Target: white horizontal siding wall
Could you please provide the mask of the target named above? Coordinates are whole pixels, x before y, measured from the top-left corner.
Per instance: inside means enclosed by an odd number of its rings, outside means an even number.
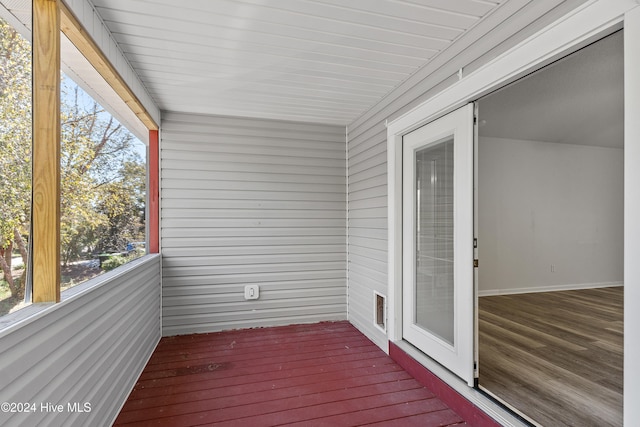
[[[348,258],[349,320],[365,334],[385,350],[388,344],[387,335],[374,324],[374,291],[387,295],[388,280],[387,275],[387,182],[386,121],[396,118],[448,87],[458,79],[458,72],[461,68],[464,75],[479,67],[525,38],[584,2],[584,0],[544,0],[533,2],[526,0],[511,0],[459,39],[451,46],[401,84],[381,101],[348,127],[348,215],[349,219]]]
[[[161,241],[163,257],[163,335],[169,335],[331,320],[346,319],[346,160],[344,127],[163,112],[161,143]],[[260,299],[247,301],[244,297],[245,285],[260,286]]]
[[[37,305],[30,306],[4,318],[20,317],[23,319],[0,331],[0,402],[35,404],[36,411],[29,413],[15,413],[0,411],[0,426],[110,426],[114,421],[160,338],[160,257],[155,255],[142,258],[90,281],[64,292],[62,302],[44,308]],[[70,411],[67,404],[90,404],[89,411],[81,412]],[[64,406],[62,412],[48,412],[40,406],[47,403]]]

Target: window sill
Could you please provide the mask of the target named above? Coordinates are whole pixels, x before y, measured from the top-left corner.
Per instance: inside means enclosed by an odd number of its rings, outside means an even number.
[[[0,318],[0,338],[29,323],[56,310],[61,307],[77,299],[82,295],[91,292],[108,285],[116,278],[128,273],[135,269],[152,261],[159,257],[159,254],[148,254],[119,267],[104,274],[95,277],[66,290],[61,293],[61,301],[58,303],[33,303],[21,309]]]

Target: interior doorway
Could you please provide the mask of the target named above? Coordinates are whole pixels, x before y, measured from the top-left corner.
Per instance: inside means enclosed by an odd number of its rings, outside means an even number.
[[[622,425],[623,261],[624,257],[623,194],[624,135],[623,32],[618,31],[478,101],[477,188],[477,205],[479,337],[479,387],[521,414],[533,424]]]

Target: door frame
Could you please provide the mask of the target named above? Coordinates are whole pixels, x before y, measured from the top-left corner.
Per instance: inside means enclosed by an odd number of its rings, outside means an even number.
[[[473,126],[474,104],[470,103],[414,131],[410,136],[420,142],[403,141],[404,165],[409,157],[415,162],[415,150],[417,145],[421,148],[428,147],[444,138],[453,140],[452,154],[454,159],[453,176],[453,282],[454,287],[453,304],[454,315],[453,324],[453,343],[449,343],[418,326],[412,324],[409,317],[413,313],[411,309],[403,313],[405,330],[402,335],[416,347],[430,348],[433,358],[466,381],[470,386],[474,386],[474,328],[473,307],[474,303],[473,252],[473,220],[464,212],[473,212]],[[408,190],[412,197],[403,197],[404,206],[408,208],[403,219],[411,218],[410,222],[415,222],[415,166],[404,168],[404,178],[403,191]],[[411,256],[405,258],[403,268],[405,273],[415,278],[415,225],[411,224],[403,229],[404,251],[411,252]],[[414,283],[408,287],[403,287],[403,291],[408,291],[417,285]],[[415,301],[415,297],[409,299]]]
[[[625,180],[625,236],[635,236],[625,239],[624,250],[625,309],[624,420],[629,423],[640,418],[640,407],[632,403],[640,397],[640,367],[632,362],[640,357],[640,337],[634,337],[630,327],[640,321],[640,311],[631,308],[640,304],[640,264],[634,261],[640,254],[640,222],[634,219],[640,216],[640,170],[631,166],[640,162],[640,121],[636,120],[640,113],[640,44],[630,40],[640,40],[640,2],[633,0],[591,0],[584,4],[466,76],[462,68],[458,74],[459,80],[406,113],[387,123],[388,243],[388,339],[402,348],[411,348],[403,346],[402,328],[402,136],[454,110],[487,94],[624,27],[625,31]],[[486,398],[461,380],[443,370],[427,356],[418,354],[419,361],[453,388],[490,415],[508,425],[510,420]]]

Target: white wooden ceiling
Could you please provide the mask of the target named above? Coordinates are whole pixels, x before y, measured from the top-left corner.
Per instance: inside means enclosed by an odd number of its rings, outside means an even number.
[[[504,0],[193,0],[178,2],[171,0],[91,0],[145,86],[162,110],[294,120],[346,125],[353,121],[428,61],[498,8]]]
[[[475,26],[488,24],[484,20],[499,9],[512,4],[510,0],[188,0],[178,3],[173,0],[91,0],[145,86],[161,109],[172,111],[295,120],[346,125],[351,123],[407,78]],[[481,100],[481,135],[595,145],[621,145],[622,97],[622,64],[621,33],[604,43],[597,44],[541,73]],[[30,0],[0,0],[0,14],[18,27],[23,24],[24,34],[28,36],[31,18]],[[67,71],[87,77],[87,69],[68,59],[78,57],[65,53]],[[102,87],[91,92],[102,93]]]

